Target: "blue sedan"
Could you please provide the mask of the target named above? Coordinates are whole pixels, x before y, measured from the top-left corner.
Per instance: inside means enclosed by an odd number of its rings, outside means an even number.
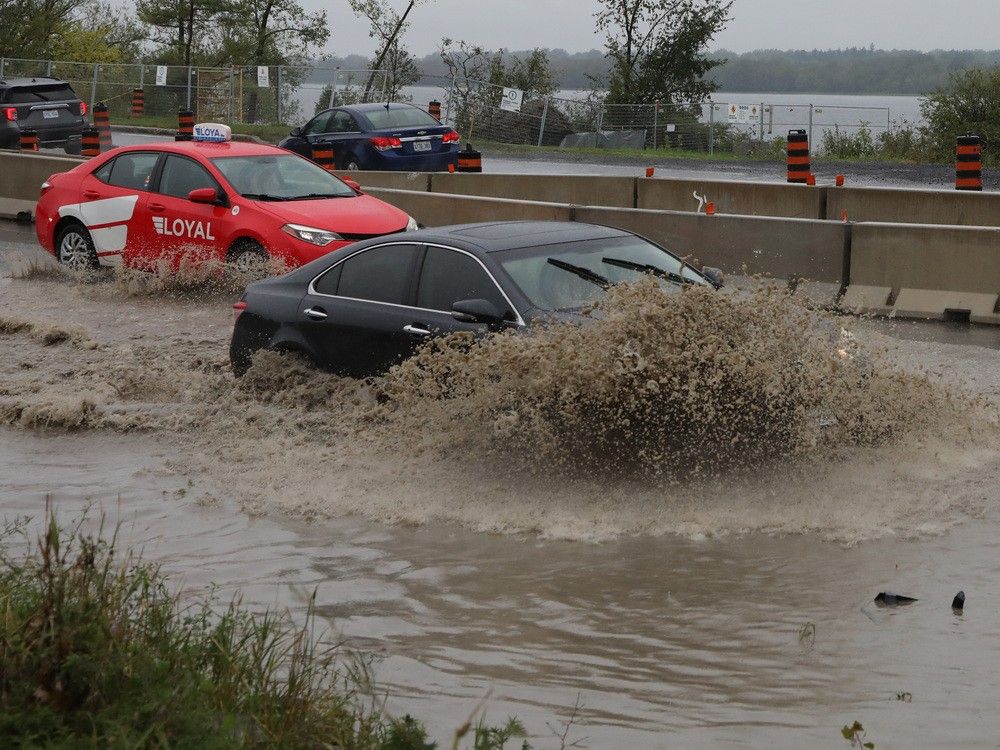
[[[335,168],[341,170],[416,171],[447,171],[450,165],[457,165],[460,138],[458,133],[415,106],[401,103],[361,104],[334,108],[319,113],[303,127],[292,130],[289,136],[279,143],[280,147],[311,158],[313,146],[328,145],[333,148]]]

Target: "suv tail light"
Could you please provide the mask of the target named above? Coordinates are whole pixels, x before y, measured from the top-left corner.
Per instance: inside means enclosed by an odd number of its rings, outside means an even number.
[[[442,140],[444,144],[454,143],[458,143],[460,140],[460,136],[458,132],[453,130],[446,133],[442,136]]]
[[[88,109],[86,102],[81,101],[80,104],[80,116],[86,116]]]
[[[4,111],[5,119],[8,121],[17,121],[18,117],[18,112],[16,107],[8,107],[3,110]]]
[[[370,139],[371,144],[379,151],[386,151],[403,147],[402,146],[402,141],[397,137],[374,137]]]
[[[236,321],[247,307],[247,302],[244,300],[240,300],[233,305],[234,324]]]

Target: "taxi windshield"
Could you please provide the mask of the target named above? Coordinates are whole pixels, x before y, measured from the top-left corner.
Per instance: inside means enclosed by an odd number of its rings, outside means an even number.
[[[293,154],[262,154],[264,155],[216,157],[211,160],[235,190],[243,196],[252,200],[273,201],[290,201],[329,198],[345,198],[356,197],[356,193],[342,181],[314,163]]]

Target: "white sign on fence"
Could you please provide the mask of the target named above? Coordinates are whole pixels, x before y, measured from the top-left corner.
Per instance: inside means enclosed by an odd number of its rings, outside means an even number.
[[[742,104],[738,106],[738,123],[745,124],[750,122],[750,117],[751,105]]]
[[[517,112],[521,111],[524,91],[512,88],[503,88],[503,97],[500,105],[501,109],[506,111]]]
[[[158,86],[166,86],[167,82],[167,66],[163,65],[156,66],[155,85]]]
[[[738,121],[738,115],[739,109],[737,105],[733,104],[729,106],[728,114],[728,118],[729,122],[734,123]]]
[[[257,66],[257,77],[258,87],[263,88],[269,88],[269,68],[266,66]]]

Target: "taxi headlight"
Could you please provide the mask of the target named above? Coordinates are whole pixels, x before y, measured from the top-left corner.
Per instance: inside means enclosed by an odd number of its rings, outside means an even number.
[[[409,232],[410,231],[417,231],[419,228],[419,224],[412,216],[408,217],[408,222],[405,231]]]
[[[283,231],[296,238],[318,246],[325,246],[333,242],[344,240],[339,234],[331,231],[300,225],[294,224],[287,224],[282,227]]]

